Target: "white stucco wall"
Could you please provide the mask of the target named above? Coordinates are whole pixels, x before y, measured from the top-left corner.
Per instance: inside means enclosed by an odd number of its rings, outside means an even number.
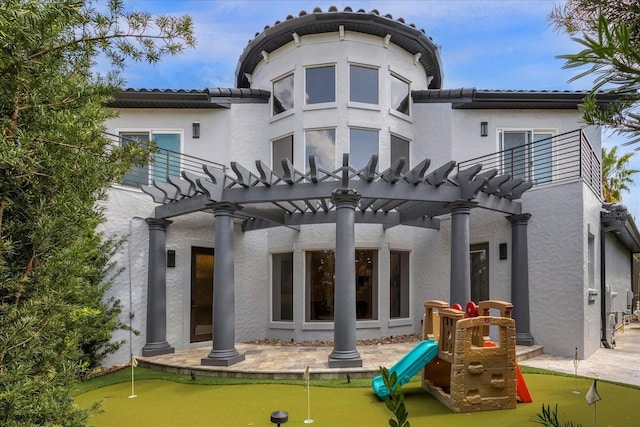
[[[232,132],[231,111],[227,109],[133,109],[120,109],[119,116],[106,122],[108,132],[116,135],[124,131],[165,130],[175,130],[183,133],[182,148],[182,153],[227,165],[231,159],[230,155]],[[193,121],[200,121],[201,137],[194,140],[192,136],[192,125]]]
[[[532,213],[528,229],[530,309],[531,331],[537,343],[543,343],[546,353],[573,357],[575,347],[581,348],[584,341],[583,331],[584,267],[584,234],[582,196],[582,183],[578,181],[528,191],[523,198],[523,212]]]
[[[611,311],[609,312],[617,313],[618,325],[622,323],[622,312],[630,312],[627,308],[627,291],[631,291],[631,256],[627,248],[623,246],[619,240],[615,237],[615,233],[607,233],[605,240],[606,249],[605,266],[606,277],[605,282],[611,289],[612,293],[613,292],[618,294],[612,298]]]

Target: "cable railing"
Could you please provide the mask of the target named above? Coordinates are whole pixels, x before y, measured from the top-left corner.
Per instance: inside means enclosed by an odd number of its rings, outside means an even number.
[[[198,176],[207,177],[203,169],[205,165],[225,171],[225,166],[222,164],[193,156],[162,148],[156,148],[151,155],[151,160],[148,164],[142,165],[134,165],[118,184],[125,186],[134,187],[138,188],[142,185],[149,185],[152,181],[161,182],[166,182],[168,176],[180,178],[182,171]],[[107,133],[106,135],[114,141],[114,144],[138,144],[145,146],[147,142],[131,138],[126,138],[119,135]]]
[[[499,174],[509,174],[515,178],[521,178],[525,181],[532,182],[536,186],[554,183],[564,182],[581,178],[597,195],[601,195],[601,164],[588,139],[582,130],[577,130],[539,140],[510,149],[475,158],[458,163],[458,170],[463,170],[473,165],[482,164],[484,170],[497,169]]]

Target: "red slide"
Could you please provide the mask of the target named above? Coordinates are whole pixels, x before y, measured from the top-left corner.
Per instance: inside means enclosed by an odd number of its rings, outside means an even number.
[[[518,364],[516,364],[517,391],[516,389],[518,399],[522,403],[532,403],[533,401],[525,382]]]

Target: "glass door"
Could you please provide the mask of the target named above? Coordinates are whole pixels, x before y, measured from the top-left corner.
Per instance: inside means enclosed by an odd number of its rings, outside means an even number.
[[[470,264],[471,286],[471,300],[476,303],[489,299],[489,247],[488,243],[484,243],[480,244],[475,244],[470,246]]]
[[[191,299],[190,342],[212,341],[213,306],[214,268],[214,248],[192,247],[191,266]]]

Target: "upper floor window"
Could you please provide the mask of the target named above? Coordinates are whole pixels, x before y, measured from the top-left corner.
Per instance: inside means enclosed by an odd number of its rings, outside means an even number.
[[[273,82],[272,99],[272,115],[276,115],[294,108],[294,76],[292,73]]]
[[[548,182],[552,181],[553,169],[553,159],[552,155],[553,143],[553,133],[548,131],[528,130],[503,130],[499,129],[498,133],[500,144],[500,148],[503,152],[501,160],[503,173],[509,173],[513,177],[522,178],[528,181],[533,181],[537,183]]]
[[[305,69],[305,100],[306,104],[314,104],[335,102],[336,84],[335,66],[331,65],[330,66],[310,67]]]
[[[350,165],[356,169],[360,169],[366,166],[373,154],[378,155],[379,136],[377,130],[352,128],[350,130],[350,159],[349,161]]]
[[[284,172],[282,164],[282,159],[289,159],[289,161],[293,163],[293,135],[289,135],[273,141],[272,146],[272,169],[277,175],[282,176]]]
[[[378,85],[378,69],[374,68],[361,66],[352,64],[350,67],[350,101],[371,104],[378,104],[379,100]]]
[[[316,165],[319,167],[332,172],[335,168],[335,149],[336,133],[335,129],[320,129],[318,130],[310,130],[305,132],[305,143],[306,157],[305,162],[307,171],[309,169],[308,158],[310,155],[314,155],[316,159]]]
[[[406,115],[410,115],[410,88],[409,83],[402,79],[392,74],[391,77],[391,109],[397,111]]]
[[[401,171],[403,173],[409,172],[410,164],[410,143],[408,140],[404,139],[392,134],[391,137],[391,164],[393,164],[400,158],[405,158],[405,163]]]
[[[140,144],[146,146],[151,139],[158,149],[153,153],[152,161],[148,165],[134,166],[123,178],[123,185],[136,186],[142,184],[147,184],[152,180],[164,182],[167,180],[167,176],[180,176],[181,165],[180,161],[181,153],[181,142],[182,134],[178,132],[155,130],[149,131],[120,132],[121,143],[124,145],[131,144]]]

